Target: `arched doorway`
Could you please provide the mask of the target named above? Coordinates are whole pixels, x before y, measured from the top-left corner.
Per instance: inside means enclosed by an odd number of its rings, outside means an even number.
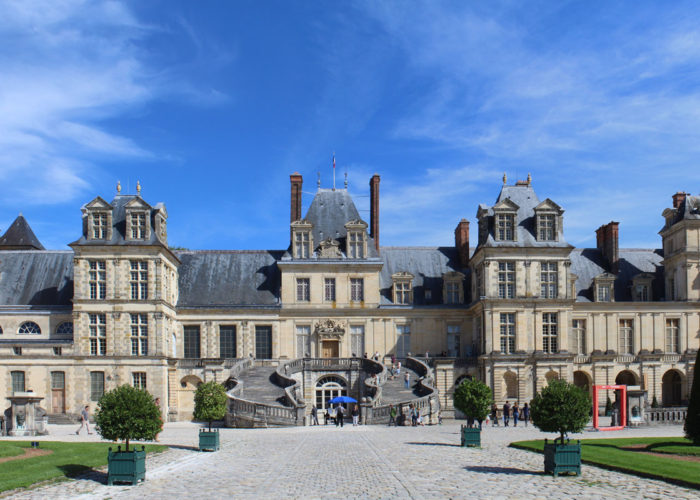
[[[503,374],[502,394],[504,399],[518,399],[517,375],[510,371]]]
[[[682,398],[682,378],[680,374],[677,370],[669,370],[662,376],[662,404],[666,407],[680,406]]]
[[[316,405],[319,410],[324,410],[332,405],[328,402],[332,399],[339,396],[347,396],[347,384],[345,380],[340,377],[331,375],[321,377],[317,382],[315,389],[315,397]]]
[[[553,370],[551,370],[545,374],[546,385],[548,385],[554,380],[558,380],[559,378],[559,373]]]
[[[624,370],[617,375],[615,381],[615,385],[626,385],[631,386],[638,385],[636,375],[632,372],[628,370]]]
[[[200,378],[194,375],[187,375],[180,380],[180,385],[177,389],[178,412],[181,416],[181,418],[192,418],[194,410],[194,395],[197,388],[202,382]]]
[[[587,373],[583,371],[574,371],[573,377],[574,385],[590,393],[592,384],[591,383],[591,379]]]
[[[471,380],[473,377],[471,375],[463,374],[459,376],[455,382],[454,387],[455,389],[461,385],[465,380]]]

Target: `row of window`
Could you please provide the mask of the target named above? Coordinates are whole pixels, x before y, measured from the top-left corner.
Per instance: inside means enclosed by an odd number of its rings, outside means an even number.
[[[509,213],[501,213],[496,215],[495,239],[499,241],[515,241],[516,237],[515,214]],[[557,234],[556,221],[556,216],[553,214],[537,214],[537,241],[556,241]]]
[[[504,299],[511,299],[516,297],[516,281],[515,262],[511,261],[498,263],[498,297]],[[558,271],[556,262],[540,262],[540,298],[555,299],[558,295]],[[480,272],[477,278],[477,285],[479,288],[479,294],[483,295]]]
[[[129,213],[128,219],[130,230],[129,234],[131,240],[144,240],[147,236],[147,214],[144,212]],[[105,212],[95,212],[91,214],[92,220],[92,239],[101,240],[107,239],[109,234],[109,214]]]
[[[310,302],[311,296],[310,278],[296,278],[296,298],[297,302]],[[364,278],[350,278],[350,300],[354,302],[359,302],[364,301]],[[323,296],[325,302],[336,302],[336,278],[324,278]]]
[[[106,296],[107,283],[106,282],[106,261],[102,260],[91,260],[87,263],[89,268],[88,273],[89,295],[90,299],[97,300],[104,300]],[[132,300],[148,300],[148,261],[130,261],[130,288]]]
[[[101,371],[90,372],[90,400],[95,402],[99,400],[104,393],[105,381],[105,374]],[[26,392],[26,377],[24,371],[11,371],[12,392]],[[51,372],[51,390],[65,390],[65,372],[60,371],[56,372]],[[144,372],[132,372],[132,383],[134,387],[146,390],[147,386],[147,374]]]
[[[346,226],[347,230],[346,243],[346,257],[352,259],[364,259],[367,255],[366,224],[349,222]],[[310,258],[314,252],[314,244],[312,236],[311,225],[301,221],[297,221],[293,226],[293,257],[303,259]],[[322,249],[321,256],[324,256]]]
[[[511,354],[515,352],[516,338],[516,313],[500,313],[500,353]],[[558,313],[542,313],[542,333],[543,345],[542,350],[546,353],[558,353]],[[634,323],[632,319],[620,319],[618,327],[618,354],[634,354],[635,350],[634,339]],[[572,323],[569,349],[578,354],[583,354],[587,353],[586,344],[586,319],[573,319]],[[679,353],[679,319],[667,319],[665,330],[665,353]]]
[[[17,334],[22,335],[38,335],[42,334],[40,326],[36,323],[32,321],[29,321],[22,323],[18,329]],[[57,326],[56,331],[56,335],[73,335],[73,322],[62,322]],[[3,330],[0,325],[0,335],[3,334]]]

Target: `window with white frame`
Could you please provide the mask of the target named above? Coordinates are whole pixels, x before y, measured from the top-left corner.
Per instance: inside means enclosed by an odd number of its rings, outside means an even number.
[[[514,241],[514,226],[515,214],[496,214],[496,239],[500,241]]]
[[[130,213],[131,239],[146,239],[146,214],[142,212],[136,213]]]
[[[294,233],[294,258],[309,258],[311,255],[311,231],[296,230]]]
[[[28,321],[21,324],[18,330],[18,335],[41,335],[41,330],[38,324],[32,321]]]
[[[145,372],[133,372],[132,377],[133,387],[138,389],[147,390],[147,377]]]
[[[359,302],[364,301],[364,278],[350,278],[351,296],[351,301],[355,302]]]
[[[336,278],[324,278],[324,300],[327,302],[336,302]]]
[[[633,354],[633,335],[634,331],[632,319],[620,319],[619,322],[619,354]]]
[[[515,338],[516,332],[515,313],[500,313],[500,352],[504,354],[511,354],[515,352]]]
[[[665,353],[679,353],[679,319],[667,319],[666,322],[665,349]]]
[[[107,232],[108,224],[108,214],[103,212],[97,212],[92,214],[92,227],[93,233],[92,235],[93,239],[103,240],[107,238],[108,230]]]
[[[556,216],[553,214],[541,214],[537,216],[538,224],[538,241],[556,241]]]
[[[540,297],[550,299],[557,298],[558,284],[558,279],[557,262],[541,262],[541,277],[540,281],[541,289]]]
[[[97,261],[92,259],[89,263],[89,270],[88,274],[89,282],[89,291],[90,299],[97,300],[104,300],[106,297],[106,262],[102,260]]]
[[[148,261],[130,261],[130,274],[131,296],[131,300],[148,300]]]
[[[461,284],[456,281],[447,281],[445,284],[445,294],[446,292],[445,301],[446,304],[456,304],[460,303],[460,288]]]
[[[543,351],[546,353],[556,353],[558,350],[558,313],[543,313],[542,318]]]
[[[460,325],[447,325],[447,350],[448,356],[453,357],[461,357],[461,329]]]
[[[637,284],[635,287],[635,292],[636,300],[639,301],[648,301],[649,299],[649,286],[646,284]]]
[[[597,284],[597,302],[611,302],[611,285],[606,283],[602,284]]]
[[[25,392],[25,371],[12,371],[11,374],[12,388],[12,392]]]
[[[572,319],[572,336],[571,340],[570,345],[576,354],[586,354],[585,336],[586,334],[586,319]]]
[[[396,357],[401,358],[407,357],[411,350],[410,325],[396,325],[397,334]]]
[[[349,231],[347,235],[348,249],[348,258],[364,258],[365,254],[364,247],[365,249],[364,235],[364,231]]]
[[[106,355],[106,314],[89,314],[90,351],[91,356],[102,356]]]
[[[498,267],[498,288],[499,298],[515,298],[515,262],[499,262]]]
[[[365,349],[364,345],[365,329],[364,325],[350,325],[351,345],[351,352],[358,357],[363,355]]]
[[[296,330],[296,357],[298,358],[311,357],[311,327],[308,325],[297,325]]]
[[[296,278],[296,297],[298,302],[310,302],[310,278]]]
[[[130,314],[131,322],[131,352],[133,356],[148,356],[148,319],[147,314]]]

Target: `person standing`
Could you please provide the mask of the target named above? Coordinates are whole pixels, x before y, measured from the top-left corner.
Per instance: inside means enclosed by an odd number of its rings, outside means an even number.
[[[492,426],[500,426],[497,414],[497,406],[495,402],[494,402],[491,407],[491,414],[490,419],[491,417]]]
[[[522,410],[522,419],[524,422],[525,426],[527,428],[530,415],[530,410],[527,402],[526,402]]]
[[[508,402],[507,400],[503,406],[503,416],[504,426],[508,428],[510,417],[510,408],[511,408]]]
[[[520,415],[520,409],[519,409],[517,401],[516,401],[512,409],[512,414],[514,423],[514,427],[517,427],[518,419]]]
[[[344,427],[344,409],[342,405],[340,403],[336,409],[336,426]]]
[[[405,388],[410,388],[410,375],[407,371],[404,376]]]
[[[357,404],[355,404],[351,412],[353,421],[353,426],[355,426],[359,425],[359,408]]]
[[[89,423],[89,406],[86,405],[82,411],[81,412],[81,424],[79,428],[76,432],[76,435],[79,435],[80,431],[82,430],[83,426],[86,428],[87,434],[93,434],[90,430]]]
[[[315,404],[312,407],[311,411],[311,415],[312,419],[311,425],[319,425],[318,416],[318,410]]]
[[[388,426],[392,426],[392,422],[395,427],[397,426],[396,417],[397,414],[396,409],[393,405],[390,404],[389,409],[389,413],[390,419],[388,425]]]

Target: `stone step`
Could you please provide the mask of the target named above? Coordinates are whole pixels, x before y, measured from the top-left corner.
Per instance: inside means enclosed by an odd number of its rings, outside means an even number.
[[[241,398],[251,401],[272,405],[284,406],[284,389],[276,384],[273,376],[275,369],[274,367],[253,367],[240,374],[238,378],[242,385]]]
[[[402,367],[400,372],[393,381],[390,376],[382,388],[382,401],[384,404],[395,403],[416,399],[420,397],[414,389],[418,380],[419,376],[415,371],[405,367]],[[406,389],[404,379],[405,373],[409,373],[410,377],[410,387]]]

